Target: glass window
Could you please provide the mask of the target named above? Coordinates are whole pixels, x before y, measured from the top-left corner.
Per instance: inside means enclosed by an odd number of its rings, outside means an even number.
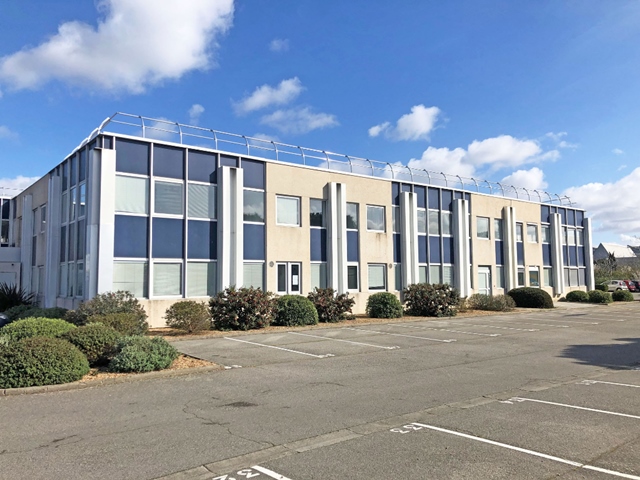
[[[243,270],[243,287],[250,288],[250,287],[264,289],[264,274],[263,276],[264,264],[262,263],[244,263]]]
[[[569,271],[570,277],[570,286],[577,286],[579,285],[578,276],[578,270],[576,269],[572,269]]]
[[[419,266],[418,272],[419,274],[419,283],[427,283],[427,266]]]
[[[445,235],[451,235],[452,233],[452,214],[448,212],[442,212],[442,234]]]
[[[584,245],[584,232],[582,229],[578,229],[576,230],[577,238],[577,245],[581,246]]]
[[[538,234],[537,225],[528,224],[527,227],[527,232],[528,242],[534,243],[538,243]]]
[[[396,206],[392,206],[392,228],[393,232],[401,232],[401,212],[400,207]]]
[[[116,171],[121,172],[145,175],[149,176],[149,144],[141,142],[132,141],[120,138],[118,137],[116,147]]]
[[[504,273],[504,267],[502,266],[496,266],[496,274],[497,278],[496,279],[496,283],[498,288],[505,288]]]
[[[386,265],[382,264],[368,264],[368,280],[369,290],[386,290]]]
[[[384,217],[385,212],[385,208],[381,206],[375,206],[367,205],[367,230],[374,231],[385,232],[385,221]]]
[[[422,209],[418,209],[417,213],[418,233],[426,234],[427,232],[427,211]]]
[[[551,241],[551,234],[550,227],[545,225],[543,225],[542,227],[541,225],[542,242],[545,243],[550,243]]]
[[[215,262],[187,262],[187,296],[192,297],[210,297],[215,295],[217,291],[216,286],[217,282],[216,273],[216,268],[217,266]]]
[[[155,194],[154,209],[155,213],[160,214],[183,215],[183,184],[170,182],[156,181],[155,184]]]
[[[76,187],[74,187],[70,189],[70,221],[76,220],[77,212],[76,208],[77,204],[77,191]]]
[[[523,242],[523,224],[521,223],[516,223],[516,241],[519,242]]]
[[[116,215],[114,229],[114,256],[125,258],[146,258],[148,255],[148,218],[142,217],[120,215]],[[64,226],[62,232],[64,235]]]
[[[440,270],[440,266],[438,265],[431,265],[429,268],[429,275],[430,277],[429,282],[432,284],[441,284],[442,282]]]
[[[82,183],[79,187],[79,200],[78,198],[79,209],[78,216],[80,217],[85,216],[86,212],[86,184]]]
[[[241,161],[241,166],[243,170],[243,181],[244,187],[250,188],[263,189],[265,188],[265,168],[263,162],[243,159]]]
[[[60,265],[59,280],[59,296],[63,297],[67,297],[67,284],[68,268],[67,264]]]
[[[210,185],[190,184],[188,185],[188,193],[189,197],[188,210],[190,217],[199,218],[216,219],[216,185]]]
[[[62,189],[63,191],[67,190],[68,186],[68,163],[70,162],[64,162],[62,166]]]
[[[503,240],[503,236],[502,219],[494,219],[494,236],[495,240]]]
[[[131,292],[137,298],[148,298],[148,264],[145,262],[114,262],[112,291],[122,290]]]
[[[537,267],[529,267],[529,286],[532,287],[539,287],[540,285],[539,272],[539,268]]]
[[[357,230],[359,226],[358,205],[357,203],[351,203],[347,202],[346,207],[347,213],[347,217],[346,221],[347,227],[345,228],[350,229]]]
[[[327,288],[327,263],[310,263],[311,279],[311,291],[315,288]]]
[[[78,263],[77,265],[76,274],[77,278],[76,283],[76,296],[81,297],[84,295],[84,267],[83,263]]]
[[[1,221],[0,232],[0,243],[3,244],[8,244],[9,242],[9,220],[3,220]]]
[[[429,210],[428,212],[429,226],[428,230],[430,235],[440,235],[440,229],[439,212],[437,211]]]
[[[300,198],[294,197],[276,196],[276,206],[277,210],[276,223],[280,225],[296,226],[300,226]]]
[[[347,267],[348,287],[347,285],[348,290],[359,290],[359,282],[358,265],[348,265]]]
[[[187,246],[189,259],[217,259],[217,223],[208,221],[188,220],[188,239]]]
[[[489,227],[489,218],[483,217],[477,217],[477,238],[488,239],[490,238]]]
[[[38,210],[37,208],[32,210],[32,236],[33,236],[37,235],[40,231],[40,225],[38,219],[39,218],[38,214]]]
[[[188,174],[189,180],[213,183],[216,183],[216,171],[217,159],[216,154],[201,152],[190,150],[188,153],[188,167],[189,165]]]
[[[81,182],[85,180],[86,178],[86,160],[87,156],[86,151],[84,148],[80,150],[79,155],[79,181]]]
[[[568,245],[572,245],[570,246],[576,245],[576,230],[574,229],[567,229],[568,239]]]
[[[444,284],[453,285],[453,267],[451,266],[443,266],[443,278],[442,283]]]
[[[553,286],[552,275],[552,269],[550,268],[544,268],[543,271],[543,286],[548,287],[549,287]]]
[[[398,291],[402,291],[403,289],[403,284],[402,271],[401,264],[396,262],[393,266],[395,282],[395,290]]]
[[[67,223],[68,219],[68,195],[66,192],[62,195],[61,210],[61,223]]]
[[[148,214],[149,210],[149,180],[145,178],[137,178],[121,176],[116,176],[115,187],[115,211],[119,212]]]
[[[184,231],[183,220],[179,219],[161,218],[153,218],[153,227],[152,256],[156,258],[182,258],[184,250]],[[137,243],[142,239],[136,239]],[[146,221],[146,217],[141,219]]]
[[[277,293],[287,293],[287,264],[280,263],[276,265],[277,271]]]
[[[74,292],[75,272],[75,264],[73,263],[69,263],[68,265],[67,288],[67,296],[69,297],[73,297],[75,296]]]
[[[182,265],[179,263],[154,263],[153,268],[153,296],[178,296],[182,294]]]
[[[325,227],[325,204],[324,200],[316,199],[310,199],[310,227]]]
[[[45,204],[40,207],[40,231],[41,233],[45,232],[46,228],[47,216],[47,205]]]
[[[517,274],[517,286],[521,287],[525,285],[525,274],[524,269],[518,269]]]
[[[154,176],[182,179],[184,178],[184,149],[160,145],[154,145],[153,150],[153,172]]]
[[[264,192],[251,190],[244,190],[244,197],[243,218],[245,222],[256,222],[263,223],[265,218],[264,215]]]

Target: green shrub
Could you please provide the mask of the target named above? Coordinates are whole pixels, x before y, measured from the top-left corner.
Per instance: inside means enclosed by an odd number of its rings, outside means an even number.
[[[599,303],[606,304],[612,302],[612,297],[610,293],[597,290],[592,290],[588,292],[588,294],[590,303]]]
[[[517,307],[526,308],[554,308],[552,297],[547,292],[539,288],[527,287],[521,287],[510,290],[507,294],[515,301]]]
[[[153,337],[132,336],[121,338],[117,345],[117,352],[110,362],[108,367],[110,371],[117,372],[147,372],[155,370],[160,370],[168,368],[179,355],[178,351],[164,339],[161,337]]]
[[[143,335],[147,332],[149,327],[147,322],[141,318],[140,314],[134,313],[126,313],[114,313],[102,315],[93,315],[87,318],[88,324],[95,323],[101,323],[114,329],[121,334],[129,336],[134,335]]]
[[[347,293],[336,295],[332,288],[323,288],[325,289],[314,288],[314,290],[308,294],[307,298],[312,302],[315,307],[318,314],[318,318],[319,322],[333,323],[352,318],[352,308],[355,303],[354,299],[349,297]]]
[[[498,295],[494,296],[482,294],[474,294],[466,299],[466,308],[477,310],[490,311],[510,311],[514,309],[516,305],[514,300],[509,295]]]
[[[13,307],[23,305],[32,305],[34,301],[34,295],[14,284],[0,283],[0,312],[4,312]]]
[[[275,317],[272,325],[287,326],[314,325],[318,323],[318,314],[312,302],[305,297],[297,295],[284,295],[276,298]]]
[[[34,337],[20,340],[0,349],[0,388],[13,388],[67,383],[79,380],[89,372],[89,364],[86,357],[74,346],[63,339],[43,337]]]
[[[595,290],[604,291],[604,292],[608,292],[608,285],[606,284],[596,284],[595,286]]]
[[[28,312],[37,308],[32,305],[22,304],[23,305],[18,305],[10,308],[3,313],[9,318],[10,322],[11,321],[17,320],[24,312]]]
[[[432,316],[436,317],[449,316],[455,316],[457,313],[457,308],[460,302],[459,292],[454,288],[449,285],[443,284],[434,284],[421,283],[409,285],[403,292],[405,304],[405,310],[407,314],[418,316]]]
[[[116,352],[116,346],[121,336],[116,330],[112,328],[99,323],[93,323],[70,330],[61,337],[77,347],[87,358],[91,366],[94,366],[107,364],[110,359]]]
[[[579,290],[573,290],[575,291],[568,292],[566,296],[566,301],[569,302],[589,302],[589,296],[587,292]]]
[[[402,317],[403,313],[402,305],[399,299],[391,293],[387,292],[381,292],[368,296],[366,307],[366,312],[369,317],[374,318],[397,318]]]
[[[147,315],[144,309],[137,299],[130,292],[124,291],[100,293],[90,300],[81,304],[77,310],[69,310],[65,316],[65,319],[77,325],[83,325],[96,320],[89,320],[90,317],[101,316],[124,313],[134,315],[138,317],[138,323],[142,326],[144,323],[144,331],[148,330],[148,324],[146,324]]]
[[[203,302],[198,302],[186,300],[177,302],[170,306],[165,313],[165,318],[167,326],[185,331],[190,333],[207,329],[211,327],[211,317],[207,305]]]
[[[269,326],[273,319],[275,306],[275,302],[272,293],[253,288],[241,288],[229,287],[210,299],[210,311],[214,328],[220,330],[246,330],[263,328]]]
[[[612,293],[612,300],[615,301],[620,301],[625,302],[634,301],[634,298],[632,293],[626,290],[617,290]]]
[[[28,318],[15,321],[5,326],[0,329],[0,335],[9,339],[9,341],[14,342],[26,338],[41,336],[54,338],[58,337],[75,328],[75,325],[60,319],[36,318]]]

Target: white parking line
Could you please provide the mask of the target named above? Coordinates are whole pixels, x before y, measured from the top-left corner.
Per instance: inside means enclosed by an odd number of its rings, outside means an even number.
[[[549,318],[544,318],[544,321],[549,321],[567,323],[576,324],[593,325],[597,325],[600,323],[598,322],[585,322],[573,321],[565,320],[564,318],[560,320],[557,320]],[[536,321],[536,318],[526,317],[526,319],[532,320]]]
[[[297,335],[322,339],[332,341],[343,342],[358,345],[368,346],[378,348],[390,350],[393,349],[397,349],[401,347],[397,346],[384,346],[376,345],[365,343],[333,338],[316,335],[306,334],[295,332],[288,332],[286,333]]]
[[[444,331],[452,333],[458,333],[470,335],[483,336],[487,336],[492,337],[501,336],[501,334],[489,334],[473,332],[467,332],[463,331],[446,329],[442,328],[432,328],[428,327],[414,326],[399,324],[386,324],[389,326],[394,326],[406,328],[423,329],[427,330],[440,331]]]
[[[569,408],[588,411],[605,414],[630,418],[636,419],[640,420],[640,416],[633,415],[609,411],[589,408],[572,405],[553,402],[534,399],[525,398],[521,397],[514,397],[506,401],[502,401],[499,403],[509,404],[525,402],[532,402]]]
[[[225,339],[244,343],[275,349],[283,351],[305,355],[317,358],[325,358],[332,357],[335,355],[331,354],[318,355],[285,348],[274,346],[247,341],[229,337],[223,337]]]
[[[456,342],[456,339],[448,339],[444,340],[440,339],[434,339],[426,337],[398,334],[390,333],[358,328],[350,327],[344,327],[344,329],[351,330],[355,330],[378,334],[403,337],[410,338],[414,338],[424,340],[439,342],[447,343]]]
[[[637,476],[593,466],[534,451],[479,437],[474,436],[459,432],[438,427],[414,422],[413,425],[461,437],[480,442],[508,449],[535,456],[549,460],[565,464],[584,469],[598,472],[618,477],[634,480],[640,480],[640,476]]]
[[[258,465],[256,465],[252,467],[251,468],[273,478],[277,480],[290,480],[289,478],[272,471],[266,468],[262,467]]]
[[[487,328],[501,329],[508,330],[522,331],[529,332],[534,332],[541,331],[538,329],[523,329],[511,327],[496,326],[490,325],[467,324],[464,324],[460,326],[469,326]],[[454,324],[457,325],[461,325],[459,324]]]
[[[505,321],[500,323],[510,324],[523,325],[539,326],[543,326],[557,328],[571,328],[567,325],[557,325],[541,323],[522,322],[518,321]]]
[[[627,387],[634,388],[640,388],[640,385],[627,384],[621,383],[603,381],[591,380],[585,380],[576,383],[583,385],[602,384]]]

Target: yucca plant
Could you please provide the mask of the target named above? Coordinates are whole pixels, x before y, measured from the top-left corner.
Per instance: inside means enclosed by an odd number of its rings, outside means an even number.
[[[10,308],[21,305],[32,305],[34,302],[34,295],[21,288],[14,284],[0,283],[0,312],[3,312]]]

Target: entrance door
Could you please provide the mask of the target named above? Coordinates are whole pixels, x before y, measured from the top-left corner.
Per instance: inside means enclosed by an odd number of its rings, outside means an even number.
[[[491,295],[491,271],[489,266],[478,266],[478,284],[477,293],[487,295]]]
[[[277,264],[277,293],[282,294],[301,294],[301,264],[293,262],[282,262]]]

